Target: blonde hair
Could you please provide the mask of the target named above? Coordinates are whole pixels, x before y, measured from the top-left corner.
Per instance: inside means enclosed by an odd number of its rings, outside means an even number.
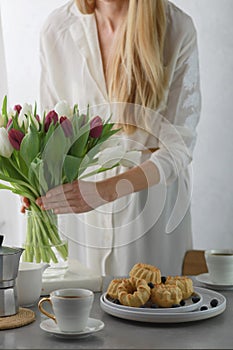
[[[117,37],[112,55],[108,65],[106,74],[107,78],[107,84],[110,101],[115,102],[123,102],[135,104],[155,110],[163,99],[166,83],[166,78],[165,69],[163,61],[164,45],[166,29],[166,17],[165,4],[166,0],[129,0],[128,14],[123,23]],[[85,14],[94,12],[95,6],[95,0],[76,0],[77,5],[81,12]],[[125,113],[119,122],[123,124],[125,131],[132,131],[136,128],[127,124],[127,113]]]

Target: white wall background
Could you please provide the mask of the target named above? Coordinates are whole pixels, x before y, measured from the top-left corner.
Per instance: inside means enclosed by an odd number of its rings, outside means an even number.
[[[233,29],[232,22],[233,0],[172,0],[175,4],[191,15],[197,28],[199,44],[202,94],[203,103],[202,114],[198,129],[198,140],[194,155],[194,184],[192,202],[194,243],[195,249],[204,249],[218,247],[233,247],[233,188],[232,184],[233,174],[233,109],[232,105],[233,95]],[[39,30],[44,19],[52,9],[66,2],[66,0],[0,0],[5,43],[8,79],[8,88],[9,104],[39,101],[38,89],[39,85],[39,60],[38,56]],[[5,243],[14,244],[19,233],[23,215],[19,214],[20,200],[10,193],[1,190],[0,197],[0,229],[6,237]],[[5,224],[1,227],[3,220]]]

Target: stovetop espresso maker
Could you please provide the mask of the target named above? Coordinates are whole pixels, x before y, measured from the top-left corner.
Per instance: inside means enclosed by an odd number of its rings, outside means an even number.
[[[18,274],[19,262],[21,255],[24,250],[23,248],[12,247],[2,246],[4,236],[0,235],[0,317],[13,315],[17,313],[19,308],[18,305],[16,286],[16,278]]]

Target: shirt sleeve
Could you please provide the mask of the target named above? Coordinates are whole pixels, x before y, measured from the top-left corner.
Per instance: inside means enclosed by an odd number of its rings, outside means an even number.
[[[196,128],[199,121],[201,108],[201,101],[198,52],[197,37],[195,28],[191,20],[191,25],[182,42],[177,57],[174,72],[169,87],[166,107],[162,115],[162,119],[158,137],[159,141],[159,150],[151,155],[150,160],[158,167],[160,174],[160,182],[165,181],[167,185],[175,181],[182,170],[186,168],[191,163],[197,135]]]

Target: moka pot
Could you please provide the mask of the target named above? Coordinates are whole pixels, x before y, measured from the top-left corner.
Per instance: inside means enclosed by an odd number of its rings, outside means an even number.
[[[0,235],[0,317],[9,316],[13,315],[17,313],[19,309],[17,297],[16,284],[16,278],[18,274],[19,262],[21,255],[24,250],[23,248],[2,246],[4,236]]]

